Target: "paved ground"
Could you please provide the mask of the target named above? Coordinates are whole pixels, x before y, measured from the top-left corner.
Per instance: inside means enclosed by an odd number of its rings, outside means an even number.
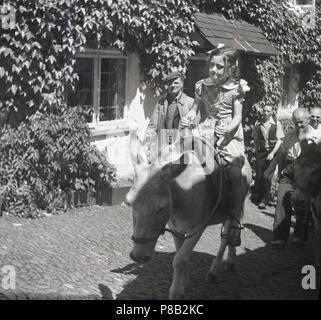
[[[172,273],[171,262],[174,255],[173,241],[170,234],[166,234],[159,239],[154,259],[150,264],[139,267],[133,264],[128,255],[131,248],[131,213],[129,209],[121,206],[107,207],[94,206],[75,210],[71,212],[35,220],[16,218],[12,216],[0,217],[0,299],[167,299]],[[219,226],[208,228],[198,244],[192,257],[191,268],[191,277],[187,299],[317,299],[317,290],[304,291],[301,287],[301,269],[303,265],[313,264],[313,238],[308,245],[298,246],[290,243],[286,249],[277,250],[270,247],[273,210],[260,211],[251,203],[247,201],[244,222],[245,229],[242,234],[242,246],[238,248],[238,256],[235,273],[221,273],[216,283],[211,285],[204,283],[205,275],[217,250],[219,242]],[[5,276],[1,272],[3,265],[13,265],[16,270],[16,290],[1,290],[1,277]]]

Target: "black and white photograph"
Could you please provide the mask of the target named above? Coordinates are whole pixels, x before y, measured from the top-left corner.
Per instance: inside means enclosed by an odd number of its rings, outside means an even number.
[[[321,240],[321,0],[0,0],[0,300],[107,300],[111,302],[110,319],[131,318],[151,319],[183,316],[208,319],[207,305],[214,300],[320,300]]]

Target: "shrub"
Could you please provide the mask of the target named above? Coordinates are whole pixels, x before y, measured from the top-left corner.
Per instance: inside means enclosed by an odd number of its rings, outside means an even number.
[[[115,168],[108,162],[103,154],[94,146],[90,144],[90,132],[85,120],[86,114],[78,107],[64,110],[60,115],[36,113],[28,123],[22,123],[16,128],[12,128],[8,125],[1,129],[0,138],[0,185],[7,185],[7,189],[4,204],[8,211],[19,216],[38,216],[42,209],[51,212],[62,206],[62,191],[71,190],[80,190],[96,192],[97,187],[112,184],[115,180]]]

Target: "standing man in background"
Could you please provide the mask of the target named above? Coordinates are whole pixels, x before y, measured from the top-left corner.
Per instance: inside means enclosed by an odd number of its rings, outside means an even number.
[[[174,132],[174,130],[180,129],[180,121],[190,110],[192,108],[194,99],[188,96],[183,92],[184,84],[184,75],[179,71],[174,71],[167,76],[164,81],[167,83],[168,89],[165,97],[160,99],[155,108],[151,120],[150,127],[154,128],[159,135],[162,129],[166,129]]]
[[[178,137],[179,130],[183,128],[180,123],[182,118],[190,111],[193,105],[194,99],[188,96],[183,92],[184,86],[184,75],[181,71],[175,70],[167,76],[164,81],[167,87],[167,91],[164,97],[159,100],[153,112],[149,125],[149,142],[146,144],[157,144],[151,147],[150,153],[154,153],[154,157],[160,155],[161,151],[164,147],[173,143]]]
[[[273,111],[272,106],[268,105],[263,107],[261,120],[256,122],[252,132],[252,137],[254,142],[256,161],[256,167],[255,190],[259,209],[266,209],[266,203],[269,202],[269,194],[271,185],[271,181],[264,177],[264,172],[269,166],[272,160],[278,151],[284,137],[282,126],[280,122],[273,118]]]
[[[294,191],[294,188],[292,184],[293,168],[293,163],[295,159],[297,159],[301,152],[300,141],[304,138],[311,138],[312,127],[309,124],[310,115],[308,110],[303,108],[298,108],[293,113],[292,117],[295,128],[287,132],[278,156],[279,182],[279,186],[273,228],[273,238],[272,245],[279,247],[285,245],[288,239],[290,230],[292,210],[291,196]],[[307,222],[303,220],[305,212],[296,210],[296,225],[295,223],[293,242],[296,243],[302,243],[306,241],[308,237]]]

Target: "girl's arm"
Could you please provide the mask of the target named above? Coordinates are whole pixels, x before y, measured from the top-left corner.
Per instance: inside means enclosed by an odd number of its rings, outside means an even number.
[[[238,99],[235,99],[233,103],[233,116],[232,120],[228,126],[229,127],[222,128],[224,127],[217,126],[215,130],[218,135],[228,135],[232,133],[232,132],[236,130],[242,121],[242,114],[243,106],[242,102]]]
[[[242,121],[242,114],[243,106],[242,102],[238,99],[236,99],[234,100],[233,109],[233,116],[232,120],[229,125],[227,129],[227,133],[230,133],[237,129],[238,127]]]

